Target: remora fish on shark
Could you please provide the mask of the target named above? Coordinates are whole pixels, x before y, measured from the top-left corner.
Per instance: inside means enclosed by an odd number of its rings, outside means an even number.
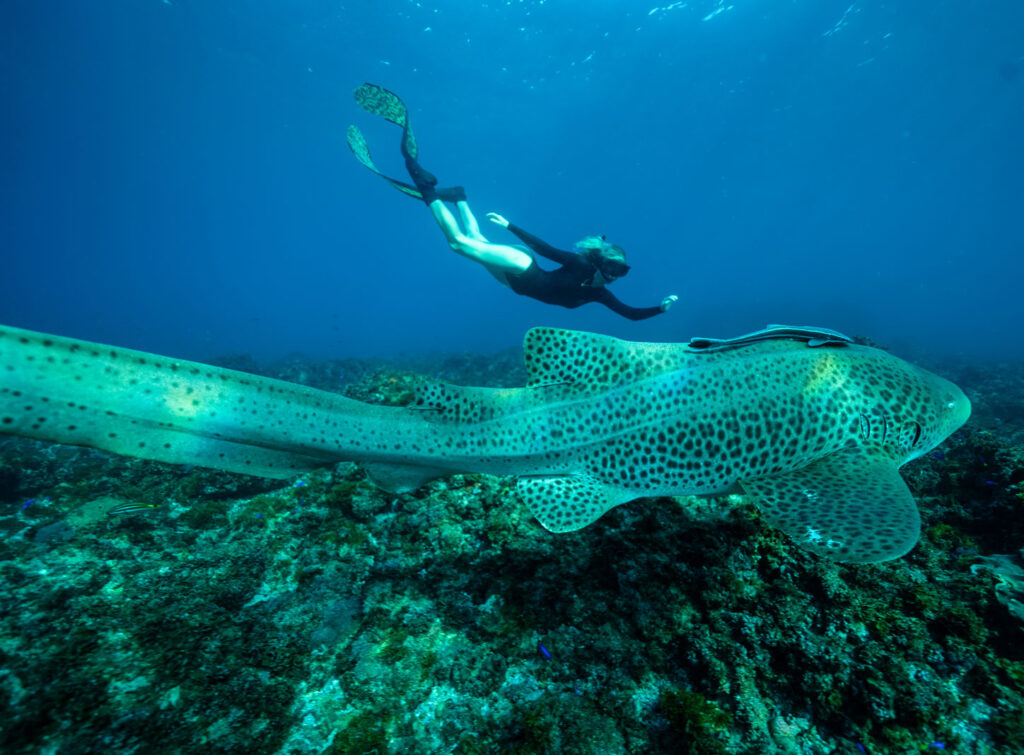
[[[520,495],[544,527],[557,533],[581,529],[615,506],[642,497],[745,491],[771,523],[809,551],[838,561],[868,563],[900,558],[915,545],[921,529],[917,506],[897,468],[935,447],[968,418],[971,404],[956,385],[882,351],[854,343],[832,330],[774,327],[731,340],[695,339],[687,344],[629,342],[601,335],[547,328],[530,329],[523,344],[529,379],[525,388],[499,389],[458,386],[424,379],[414,403],[404,408],[369,405],[329,392],[197,363],[0,326],[0,431],[53,442],[87,446],[129,456],[283,479],[341,461],[359,461],[377,483],[392,490],[410,490],[432,478],[459,472],[517,476]]]

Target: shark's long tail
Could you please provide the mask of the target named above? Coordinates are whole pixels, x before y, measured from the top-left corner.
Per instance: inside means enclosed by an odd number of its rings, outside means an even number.
[[[52,442],[87,446],[119,454],[174,463],[193,464],[266,477],[284,479],[352,456],[338,447],[338,438],[361,431],[355,425],[371,416],[385,422],[389,408],[367,405],[332,393],[226,369],[129,350],[0,326],[0,431]]]

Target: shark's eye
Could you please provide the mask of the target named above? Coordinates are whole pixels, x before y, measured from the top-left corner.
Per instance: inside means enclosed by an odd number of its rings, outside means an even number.
[[[921,438],[922,432],[922,425],[914,420],[905,424],[901,427],[899,440],[902,447],[909,449],[913,448],[917,445]]]

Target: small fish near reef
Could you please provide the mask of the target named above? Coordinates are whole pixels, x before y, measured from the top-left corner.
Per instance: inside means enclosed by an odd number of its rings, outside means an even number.
[[[127,517],[151,513],[159,507],[154,504],[149,504],[132,502],[128,502],[113,507],[106,512],[106,516],[117,517]]]
[[[899,558],[916,545],[921,525],[916,503],[897,469],[930,451],[968,419],[971,405],[957,385],[893,356],[826,329],[773,326],[735,339],[693,339],[687,344],[630,342],[596,334],[548,328],[530,329],[523,342],[529,381],[524,388],[500,389],[459,386],[423,378],[409,407],[369,405],[329,392],[203,364],[0,326],[0,432],[99,449],[129,456],[284,479],[345,460],[361,463],[375,482],[390,491],[411,490],[434,478],[461,472],[517,476],[519,495],[544,527],[556,533],[581,529],[615,506],[643,497],[745,492],[768,521],[805,549],[839,562],[870,563]]]

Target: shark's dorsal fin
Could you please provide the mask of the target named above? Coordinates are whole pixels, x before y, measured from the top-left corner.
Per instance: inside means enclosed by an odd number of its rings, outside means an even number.
[[[749,494],[770,524],[784,531],[803,548],[836,561],[859,563],[874,563],[901,557],[913,547],[919,537],[920,521],[917,506],[890,453],[880,448],[851,447],[833,453],[809,465],[791,472],[753,480],[740,480],[742,487]]]
[[[424,420],[454,423],[472,423],[490,420],[502,414],[508,407],[503,397],[513,401],[520,395],[518,389],[501,389],[460,386],[439,379],[421,378],[415,382],[414,398],[410,408],[421,412]]]
[[[528,331],[524,339],[524,353],[528,377],[527,386],[533,388],[546,386],[569,385],[575,395],[597,393],[643,378],[654,376],[682,366],[686,355],[686,347],[679,344],[634,342],[597,334],[544,327],[538,327]]]

